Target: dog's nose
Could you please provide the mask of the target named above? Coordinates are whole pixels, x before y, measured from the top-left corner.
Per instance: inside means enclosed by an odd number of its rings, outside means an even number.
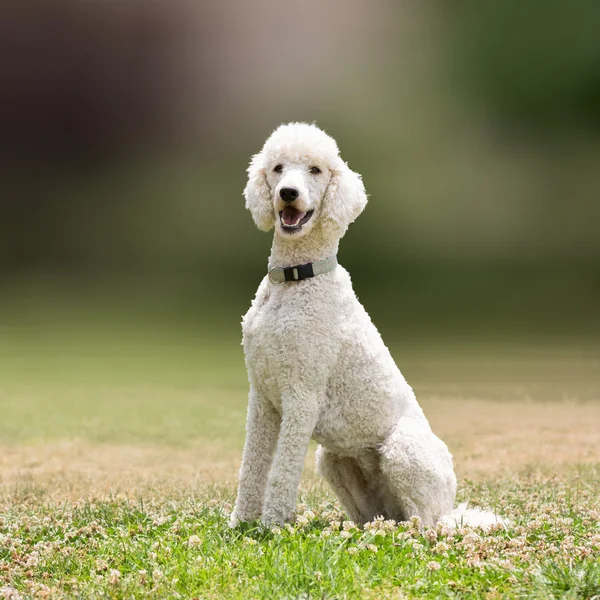
[[[298,189],[286,187],[281,189],[279,193],[282,200],[287,203],[292,202],[298,198],[299,194]]]

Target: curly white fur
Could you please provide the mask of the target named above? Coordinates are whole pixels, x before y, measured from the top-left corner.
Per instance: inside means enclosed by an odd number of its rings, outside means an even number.
[[[401,521],[416,515],[431,526],[439,520],[469,522],[469,511],[463,507],[452,512],[456,489],[452,458],[445,444],[433,433],[410,387],[404,379],[369,316],[354,293],[348,272],[340,265],[331,272],[308,279],[275,287],[265,276],[243,321],[243,340],[250,385],[247,430],[236,503],[230,525],[259,518],[268,525],[289,521],[293,516],[304,459],[311,437],[318,442],[317,465],[353,521],[364,524],[379,515]],[[340,238],[368,203],[361,178],[341,160],[336,142],[313,124],[293,123],[278,127],[251,162],[245,191],[246,205],[260,230],[276,229],[269,264],[286,267],[322,260],[336,254]],[[293,205],[299,212],[313,215],[299,229],[286,228],[280,213],[285,206],[279,191],[293,186],[299,194]]]

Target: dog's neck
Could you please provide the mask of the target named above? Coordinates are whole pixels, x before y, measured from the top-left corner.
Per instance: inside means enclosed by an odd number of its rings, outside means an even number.
[[[286,237],[276,233],[274,237],[269,260],[269,267],[279,266],[284,267],[290,267],[324,260],[337,254],[339,243],[339,238],[332,237],[330,232],[326,235],[322,228],[318,226],[310,231],[307,235],[296,238],[293,234]]]

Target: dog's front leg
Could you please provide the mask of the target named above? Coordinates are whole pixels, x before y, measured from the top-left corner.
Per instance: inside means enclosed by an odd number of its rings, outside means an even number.
[[[317,419],[318,409],[316,400],[313,396],[294,393],[282,399],[282,410],[283,414],[278,442],[268,483],[262,514],[262,520],[265,525],[283,524],[291,519],[295,509],[297,494],[305,457],[310,439]]]
[[[280,417],[271,402],[259,395],[251,385],[249,397],[247,420],[247,430],[240,473],[237,499],[234,510],[230,519],[230,526],[234,527],[240,522],[247,522],[252,521],[260,517],[270,468],[280,426]]]

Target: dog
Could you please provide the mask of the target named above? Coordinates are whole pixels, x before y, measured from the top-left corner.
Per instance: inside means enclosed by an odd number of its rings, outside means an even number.
[[[494,513],[461,507],[453,510],[457,484],[451,455],[446,445],[432,431],[414,393],[399,370],[372,321],[354,293],[348,272],[337,261],[338,243],[368,202],[361,176],[351,170],[341,158],[335,140],[313,124],[291,123],[278,127],[250,162],[244,202],[260,231],[275,230],[269,262],[269,268],[242,323],[244,348],[250,386],[246,431],[237,498],[229,526],[260,519],[268,527],[292,520],[304,461],[310,439],[318,441],[317,469],[333,490],[351,520],[360,525],[380,516],[402,522],[416,515],[430,527],[441,520],[484,525],[497,521]]]

